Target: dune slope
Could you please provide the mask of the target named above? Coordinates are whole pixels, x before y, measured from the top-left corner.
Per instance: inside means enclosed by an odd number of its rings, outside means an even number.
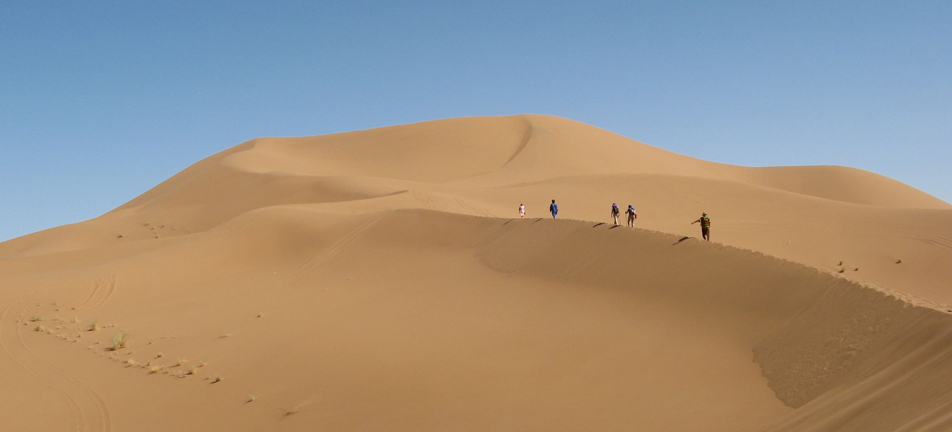
[[[95,219],[0,243],[0,355],[2,416],[12,430],[651,430],[665,431],[942,430],[952,416],[946,303],[952,303],[952,207],[920,191],[876,174],[843,167],[736,167],[681,156],[570,120],[541,116],[453,119],[318,137],[256,139],[204,159],[118,209]],[[610,202],[637,205],[639,230],[606,225]],[[713,243],[699,242],[690,223],[704,210],[714,217]],[[558,199],[563,220],[543,219],[549,200]],[[529,219],[511,219],[520,201],[529,207]],[[114,347],[113,337],[125,334],[126,345]]]

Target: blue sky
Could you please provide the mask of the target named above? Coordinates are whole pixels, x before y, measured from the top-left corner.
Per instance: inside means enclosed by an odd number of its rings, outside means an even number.
[[[483,1],[475,2],[202,2],[39,1],[2,3],[0,18],[0,240],[95,217],[117,207],[202,158],[255,137],[316,135],[451,117],[531,113],[556,115],[588,123],[668,150],[708,160],[749,166],[833,164],[864,168],[905,182],[952,203],[952,55],[952,2],[807,1],[795,2],[558,2]]]

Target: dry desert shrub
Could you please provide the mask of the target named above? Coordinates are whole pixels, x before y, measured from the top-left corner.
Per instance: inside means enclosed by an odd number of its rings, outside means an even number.
[[[112,346],[111,351],[117,351],[126,347],[127,343],[127,335],[124,333],[120,333],[113,337],[112,342]]]

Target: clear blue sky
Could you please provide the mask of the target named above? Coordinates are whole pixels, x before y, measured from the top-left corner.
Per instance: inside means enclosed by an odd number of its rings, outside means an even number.
[[[864,168],[902,181],[952,202],[952,17],[952,2],[809,1],[793,2],[558,2],[483,1],[475,2],[239,2],[136,2],[132,1],[4,1],[0,16],[0,240],[98,216],[127,201],[202,158],[255,137],[316,135],[451,117],[531,113],[556,115],[588,123],[668,150],[708,160],[749,166],[834,164]]]

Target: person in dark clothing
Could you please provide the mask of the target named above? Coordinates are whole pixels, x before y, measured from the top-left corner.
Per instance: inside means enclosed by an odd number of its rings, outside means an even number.
[[[550,214],[551,212],[553,219],[557,218],[558,211],[558,207],[555,200],[553,199],[551,204],[550,207]]]

